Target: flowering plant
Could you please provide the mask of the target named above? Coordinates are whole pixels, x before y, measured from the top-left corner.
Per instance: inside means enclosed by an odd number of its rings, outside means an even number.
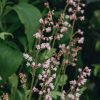
[[[91,69],[87,65],[83,66],[81,59],[81,54],[80,54],[83,47],[84,41],[84,30],[76,24],[79,23],[81,24],[84,23],[85,17],[84,10],[86,5],[84,1],[82,0],[66,0],[65,6],[63,10],[59,12],[58,13],[55,9],[54,11],[48,2],[43,2],[43,7],[42,15],[38,9],[26,3],[22,3],[22,2],[17,5],[15,5],[11,8],[18,14],[19,18],[24,25],[25,29],[25,34],[19,37],[12,41],[17,41],[17,43],[22,43],[18,46],[22,48],[22,44],[24,49],[19,50],[15,43],[12,47],[10,43],[10,45],[5,42],[6,38],[5,35],[11,35],[13,39],[13,37],[17,37],[17,35],[12,35],[10,32],[2,32],[3,36],[0,40],[0,44],[1,48],[3,48],[7,49],[5,52],[5,58],[1,54],[0,56],[3,60],[1,61],[8,60],[10,61],[6,63],[1,63],[4,67],[7,70],[7,63],[9,68],[8,71],[0,70],[0,75],[0,100],[79,100],[84,91],[87,89],[87,85],[88,79],[91,73]],[[32,17],[29,17],[31,15],[22,8],[25,7],[32,12]],[[8,59],[7,53],[9,52],[12,51],[9,55],[12,58]],[[23,18],[28,15],[28,20],[27,20]],[[7,8],[7,2],[5,2],[6,10]],[[29,19],[31,18],[35,19],[32,21]],[[31,23],[31,25],[29,25],[26,21]],[[1,52],[3,52],[3,49],[0,49]],[[67,74],[71,72],[71,75]],[[4,29],[1,27],[3,31]],[[8,88],[6,91],[6,87]],[[10,12],[13,13],[13,11]],[[75,73],[74,75],[72,74]]]

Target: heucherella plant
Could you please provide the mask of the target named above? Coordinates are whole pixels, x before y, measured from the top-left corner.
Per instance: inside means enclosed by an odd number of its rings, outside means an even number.
[[[20,69],[18,72],[18,82],[12,85],[18,84],[18,89],[20,89],[15,93],[20,96],[21,99],[18,100],[79,100],[80,97],[82,93],[81,92],[82,88],[85,87],[86,81],[87,83],[87,79],[90,75],[91,71],[87,66],[83,68],[82,69],[82,64],[78,70],[78,64],[77,64],[79,57],[78,59],[78,54],[82,49],[82,48],[84,41],[84,33],[81,29],[77,27],[76,22],[78,22],[83,23],[81,22],[85,20],[84,12],[85,4],[82,0],[66,0],[66,5],[63,11],[61,11],[59,15],[55,18],[56,12],[55,10],[51,9],[51,8],[48,2],[45,2],[44,5],[47,11],[47,12],[39,21],[40,25],[38,31],[32,36],[30,36],[34,38],[34,43],[33,48],[31,52],[24,52],[23,55],[24,61],[23,61]],[[67,75],[66,71],[68,67],[76,68],[77,69],[79,73],[75,79],[71,80]],[[15,94],[12,96],[7,93],[3,93],[1,97],[1,100],[17,100]],[[66,85],[67,87],[69,83],[70,87],[69,89],[67,88],[66,90]],[[23,91],[25,91],[23,95],[19,90]],[[12,92],[12,94],[15,88],[13,87]],[[9,80],[13,79],[11,77]]]
[[[71,87],[69,94],[66,94],[65,90],[63,90],[63,85],[61,86],[62,88],[61,90],[59,88],[59,81],[62,75],[61,74],[62,72],[65,76],[66,74],[66,72],[65,72],[68,65],[73,65],[71,66],[77,67],[76,63],[77,61],[77,57],[78,51],[82,49],[82,44],[84,43],[84,39],[83,32],[81,29],[74,30],[75,24],[75,22],[79,20],[82,21],[86,18],[84,16],[84,12],[83,8],[85,7],[85,4],[80,0],[67,0],[66,3],[66,5],[64,11],[62,12],[56,22],[53,18],[55,13],[53,10],[51,10],[49,5],[46,1],[45,5],[48,10],[48,14],[39,20],[40,24],[40,28],[37,33],[33,35],[36,39],[36,44],[34,47],[34,48],[36,51],[36,58],[32,58],[35,60],[33,61],[31,56],[27,54],[23,54],[23,55],[26,60],[27,61],[26,66],[31,67],[33,71],[32,74],[32,81],[30,93],[28,99],[30,100],[32,96],[35,92],[39,94],[39,100],[43,99],[44,97],[44,100],[52,100],[52,91],[57,90],[55,91],[61,91],[64,94],[60,95],[62,100],[66,100],[66,97],[70,99],[71,100],[78,100],[81,94],[78,92],[80,91],[79,88],[86,83],[86,79],[85,78],[90,75],[90,69],[87,67],[84,68],[83,71],[80,71],[80,75],[79,75],[77,80],[70,81]],[[56,48],[56,42],[61,40],[63,38],[64,34],[69,34],[69,43],[59,44],[57,46]],[[48,52],[52,52],[54,49],[54,51],[50,57],[47,57],[43,62],[39,62],[38,60],[40,52],[41,54],[45,52],[47,50],[44,57],[48,56]],[[34,85],[34,82],[35,72],[37,68],[41,68],[41,72],[38,74],[38,78]],[[40,90],[37,85],[39,82]],[[68,32],[70,29],[70,35]],[[66,10],[67,12],[69,14],[66,14]],[[63,57],[63,59],[60,58]]]
[[[77,80],[70,81],[70,84],[71,86],[68,94],[66,89],[64,89],[64,85],[67,83],[63,83],[62,86],[61,86],[58,85],[61,79],[62,78],[63,78],[62,82],[66,81],[66,70],[67,66],[71,65],[72,66],[77,67],[77,56],[78,52],[82,49],[82,44],[84,43],[84,39],[83,32],[82,30],[78,28],[79,29],[74,30],[75,28],[75,22],[79,21],[80,20],[81,22],[85,20],[84,11],[85,4],[80,0],[67,0],[66,3],[66,5],[64,11],[62,12],[61,13],[58,18],[57,21],[54,20],[55,12],[53,9],[52,11],[47,1],[44,5],[48,9],[48,13],[44,17],[39,20],[40,24],[40,29],[32,36],[36,38],[36,42],[34,48],[32,48],[36,50],[36,54],[35,58],[33,58],[29,55],[27,54],[23,54],[23,55],[26,60],[27,61],[26,66],[31,67],[33,71],[32,74],[32,81],[31,88],[28,99],[29,100],[35,95],[36,92],[39,96],[38,100],[53,100],[53,91],[57,91],[59,93],[58,98],[60,95],[61,100],[66,100],[66,98],[69,100],[79,100],[80,95],[80,88],[82,88],[86,82],[87,81],[86,77],[90,75],[90,71],[92,71],[87,67],[86,67],[82,70],[83,69],[79,69],[80,71],[80,73],[77,79]],[[66,33],[68,38],[69,36],[69,39],[67,43],[61,43],[60,45],[59,41],[65,36]],[[41,69],[41,71],[38,75],[38,76],[36,80],[34,79],[35,75],[35,71],[39,68]],[[38,60],[41,57],[40,54],[43,54],[45,58],[44,58],[42,62]],[[59,44],[56,45],[57,41]],[[37,82],[32,82],[35,80]],[[69,32],[70,30],[70,34]]]

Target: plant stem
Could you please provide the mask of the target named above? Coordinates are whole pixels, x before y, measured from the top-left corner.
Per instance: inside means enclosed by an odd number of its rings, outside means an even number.
[[[55,32],[54,37],[53,35],[54,39],[52,45],[52,49],[54,46],[56,40],[55,37],[56,33],[57,35],[58,30],[58,28]],[[69,4],[67,3],[64,9],[63,14],[64,16],[65,14],[65,13]],[[64,21],[64,18],[63,19]]]
[[[35,74],[35,70],[34,68],[32,75],[32,79],[30,92],[28,100],[31,100],[32,92],[34,80]]]

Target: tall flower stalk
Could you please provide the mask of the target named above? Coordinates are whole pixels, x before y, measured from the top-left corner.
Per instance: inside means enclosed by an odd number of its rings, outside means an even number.
[[[39,20],[40,24],[40,27],[36,33],[36,34],[32,35],[36,38],[36,42],[34,48],[34,49],[36,52],[35,58],[31,58],[33,57],[26,53],[23,54],[23,55],[26,61],[27,61],[26,66],[31,67],[32,71],[32,78],[30,92],[28,98],[28,100],[31,100],[33,94],[34,95],[36,92],[39,96],[38,100],[52,100],[52,92],[54,91],[58,91],[62,93],[60,96],[61,98],[61,100],[66,100],[66,97],[70,99],[68,100],[79,100],[80,95],[78,92],[80,87],[84,85],[86,83],[86,79],[85,78],[90,75],[90,69],[87,67],[86,67],[82,70],[81,68],[80,74],[77,78],[77,80],[70,81],[70,83],[71,87],[67,93],[64,91],[67,91],[63,88],[66,83],[62,84],[62,86],[59,86],[59,82],[63,76],[61,75],[66,76],[66,70],[68,65],[75,67],[77,67],[77,63],[78,57],[77,59],[78,52],[82,49],[82,45],[84,42],[83,31],[80,29],[75,29],[75,23],[80,20],[80,21],[84,21],[85,17],[84,16],[84,12],[83,7],[84,9],[85,5],[82,1],[83,0],[67,0],[66,3],[66,5],[63,11],[59,16],[56,22],[54,19],[55,14],[55,10],[51,10],[48,2],[45,3],[45,5],[48,10],[48,11],[47,15]],[[60,45],[59,41],[65,36],[66,33],[69,38],[68,43],[61,43]],[[42,70],[41,71],[38,75],[38,77],[35,81],[36,74],[36,70],[40,68]],[[42,61],[39,61],[39,57],[41,57],[40,55],[44,53],[45,52],[46,52]],[[47,56],[48,52],[50,53],[49,57]],[[64,82],[64,76],[62,81]],[[56,43],[59,43],[57,46]]]

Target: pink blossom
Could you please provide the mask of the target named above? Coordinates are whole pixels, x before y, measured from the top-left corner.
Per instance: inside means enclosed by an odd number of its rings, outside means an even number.
[[[83,44],[84,42],[84,37],[81,37],[78,41],[79,44]]]
[[[36,36],[34,37],[39,38],[41,37],[41,33],[39,32],[38,32],[32,36]]]
[[[73,14],[69,16],[70,20],[74,20],[75,19],[76,21],[76,16],[77,15]]]
[[[49,28],[46,28],[46,31],[47,33],[51,32],[51,27],[47,27]]]
[[[67,28],[66,27],[62,27],[60,31],[62,33],[67,31]]]

